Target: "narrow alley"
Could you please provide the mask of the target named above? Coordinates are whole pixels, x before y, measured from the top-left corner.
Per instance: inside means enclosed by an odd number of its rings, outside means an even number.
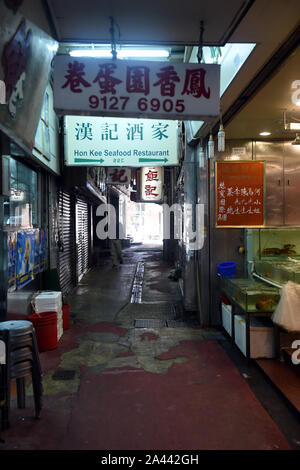
[[[96,464],[121,463],[99,460],[100,456],[153,455],[196,454],[197,461],[143,461],[150,464],[201,464],[203,451],[267,451],[267,456],[283,455],[285,468],[290,455],[300,450],[300,1],[266,0],[171,0],[144,2],[137,0],[6,0],[0,3],[0,457],[30,461],[50,466],[46,455],[58,467],[64,454],[88,467],[84,456],[96,456]]]
[[[18,409],[14,399],[11,406],[11,427],[1,435],[5,442],[0,449],[13,450],[188,450],[198,449],[231,450],[264,450],[296,448],[297,424],[290,418],[286,437],[274,421],[266,408],[255,395],[246,380],[226,352],[226,338],[220,330],[199,328],[196,318],[187,317],[182,313],[178,283],[169,279],[170,264],[162,260],[162,252],[158,250],[140,251],[130,248],[124,251],[124,264],[117,269],[112,269],[110,259],[104,259],[88,272],[71,297],[71,324],[56,349],[41,353],[44,394],[40,420],[34,419],[31,391],[27,391],[26,409]],[[268,385],[264,382],[264,394],[269,394]],[[285,424],[288,420],[288,408],[285,412]],[[136,289],[141,295],[134,295]]]

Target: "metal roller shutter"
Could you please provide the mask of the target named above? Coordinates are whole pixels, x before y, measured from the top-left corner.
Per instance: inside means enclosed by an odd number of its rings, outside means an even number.
[[[75,244],[74,241],[73,210],[74,212],[73,205],[72,196],[61,189],[59,191],[59,238],[63,251],[59,251],[58,255],[59,277],[61,288],[63,295],[68,295],[74,287],[76,283],[75,274],[75,263],[74,248]]]
[[[89,217],[88,210],[89,212],[89,207],[88,203],[81,199],[76,200],[76,235],[77,257],[77,276],[79,281],[88,269],[89,267]]]

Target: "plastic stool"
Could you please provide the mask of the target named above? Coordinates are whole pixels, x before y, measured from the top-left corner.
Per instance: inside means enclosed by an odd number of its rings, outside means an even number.
[[[0,339],[5,342],[6,348],[6,364],[0,366],[0,402],[2,397],[3,402],[1,407],[2,425],[3,430],[9,428],[10,398],[11,380],[16,380],[17,390],[17,403],[19,408],[25,408],[25,378],[31,375],[34,396],[35,410],[35,417],[38,418],[42,407],[42,374],[34,327],[31,322],[22,320],[18,321],[12,321],[0,322]]]

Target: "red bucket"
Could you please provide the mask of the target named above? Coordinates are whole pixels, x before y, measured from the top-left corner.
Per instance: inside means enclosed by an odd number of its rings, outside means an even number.
[[[231,305],[231,304],[228,298],[224,295],[220,295],[220,298],[223,303],[227,305]]]
[[[32,322],[35,329],[37,342],[39,351],[45,351],[50,350],[56,348],[58,343],[57,334],[57,312],[44,312],[37,314],[33,314],[28,317],[31,322]]]
[[[70,305],[68,304],[64,304],[62,308],[63,320],[63,330],[67,330],[69,328],[70,310]]]

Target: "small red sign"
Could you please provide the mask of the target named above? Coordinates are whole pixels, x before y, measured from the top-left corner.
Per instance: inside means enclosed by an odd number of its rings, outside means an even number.
[[[216,219],[215,221],[216,227],[260,227],[264,226],[264,191],[265,169],[265,162],[261,161],[215,161],[215,206],[216,210],[215,215]]]
[[[130,184],[131,176],[131,169],[129,168],[117,168],[111,167],[113,168],[108,168],[107,175],[107,183],[110,184],[119,184],[123,185]]]

